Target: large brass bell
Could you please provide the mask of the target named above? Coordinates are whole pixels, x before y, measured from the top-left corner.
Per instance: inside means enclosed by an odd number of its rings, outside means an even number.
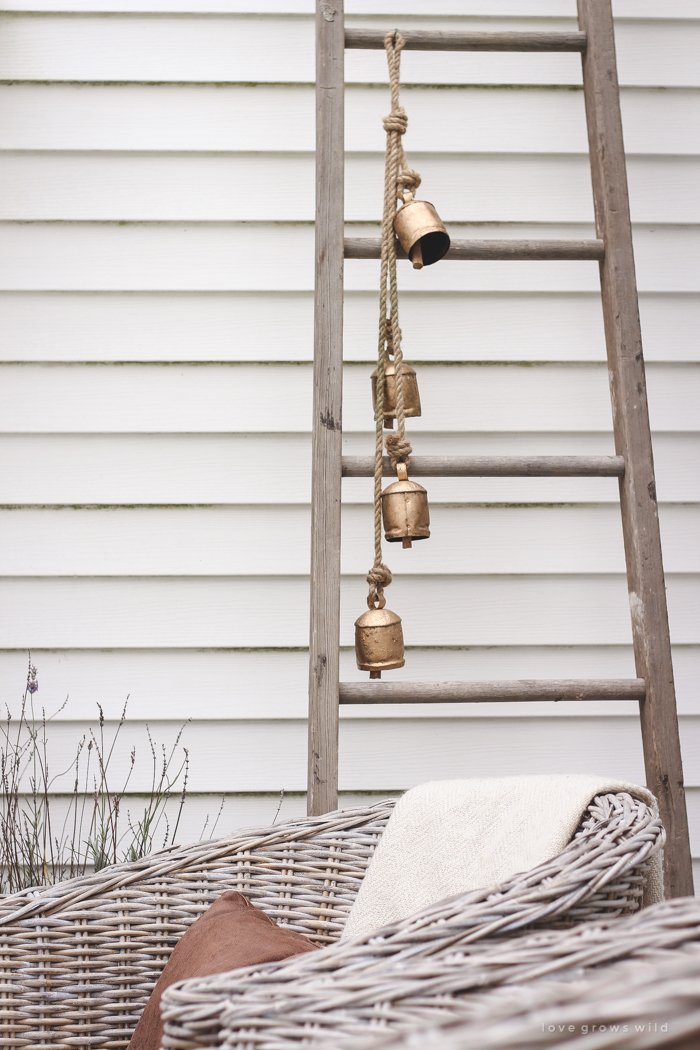
[[[402,362],[401,370],[404,404],[404,414],[408,417],[416,417],[421,415],[421,406],[416,373],[412,367]],[[395,363],[391,360],[387,360],[385,367],[385,383],[383,407],[385,429],[393,429],[393,421],[396,416],[396,382]],[[372,405],[376,404],[377,372],[376,368],[371,377],[372,387]]]
[[[404,548],[411,548],[413,540],[428,538],[430,534],[429,525],[429,509],[426,489],[415,482],[408,480],[406,465],[401,463],[397,467],[398,481],[388,486],[381,494],[382,514],[386,541],[392,542],[402,542]]]
[[[385,600],[382,596],[379,608],[372,606],[355,621],[355,648],[357,665],[360,670],[369,670],[371,679],[380,679],[382,670],[396,669],[404,666],[404,646],[401,619],[398,615],[385,608]]]
[[[433,205],[429,202],[410,199],[397,211],[394,221],[394,229],[402,246],[415,269],[435,263],[444,257],[450,246],[450,238],[442,221]]]

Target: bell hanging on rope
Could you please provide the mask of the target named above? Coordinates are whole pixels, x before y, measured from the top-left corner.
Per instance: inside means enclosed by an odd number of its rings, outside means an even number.
[[[435,263],[444,257],[450,246],[450,238],[443,223],[432,203],[412,199],[412,195],[407,194],[408,199],[398,211],[394,219],[394,229],[402,246],[415,269]]]
[[[403,383],[404,413],[406,417],[416,417],[421,415],[421,406],[415,369],[402,362],[401,373]],[[384,428],[393,430],[393,421],[396,416],[396,384],[395,365],[393,361],[387,359],[385,367],[385,384],[383,408],[384,420]],[[377,369],[371,375],[372,389],[372,404],[376,405]]]
[[[430,528],[429,509],[426,489],[415,482],[408,480],[406,464],[399,463],[397,467],[398,481],[388,486],[381,494],[382,515],[385,535],[387,542],[402,542],[404,548],[410,548],[413,541],[430,537]]]
[[[381,597],[379,608],[372,606],[355,621],[355,650],[358,669],[369,671],[371,679],[380,679],[382,670],[390,670],[404,666],[404,646],[401,617],[385,608],[385,599]]]

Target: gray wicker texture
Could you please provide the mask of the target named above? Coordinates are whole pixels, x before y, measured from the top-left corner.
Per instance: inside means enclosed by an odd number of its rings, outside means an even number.
[[[568,933],[518,939],[519,943],[503,944],[469,961],[473,981],[480,967],[490,984],[502,983],[492,991],[477,991],[464,1002],[462,1015],[434,1029],[418,1028],[404,1035],[348,1042],[348,1050],[471,1050],[519,1050],[567,1046],[567,1050],[646,1050],[665,1047],[687,1050],[700,1046],[700,900],[685,898],[659,904],[635,916]],[[451,960],[453,972],[460,964],[457,958]]]
[[[273,1047],[279,1050],[309,1046],[322,1050],[424,1050],[477,1050],[482,1046],[515,1050],[520,1046],[555,1045],[582,1033],[581,1026],[612,1022],[662,1025],[671,1018],[696,1016],[700,1002],[700,902],[687,898],[661,903],[636,914],[565,929],[521,933],[510,937],[488,938],[430,956],[425,954],[376,962],[370,969],[349,967],[332,981],[299,980],[286,997],[268,1001],[265,1014],[245,1017],[245,1004],[230,1003],[216,1041],[204,1034],[199,1043],[165,1036],[165,1047]],[[626,1045],[607,1032],[601,1046]],[[169,1004],[186,984],[165,993]],[[659,995],[652,995],[655,977],[659,978]],[[631,994],[636,983],[645,990],[641,995]],[[557,1026],[574,1024],[574,1034]],[[685,1029],[673,1024],[676,1037]]]
[[[0,899],[0,956],[2,960],[0,1043],[1,1047],[99,1048],[121,1050],[126,1047],[145,1004],[176,942],[190,925],[226,890],[238,890],[278,921],[324,945],[338,940],[371,856],[394,806],[392,799],[374,805],[243,832],[229,838],[163,851],[131,864],[108,868],[94,874],[35,891],[27,891]]]
[[[249,1050],[288,1050],[305,1045],[339,1046],[372,1030],[405,1030],[434,1023],[437,1016],[462,1007],[464,966],[450,967],[450,958],[477,955],[505,933],[512,935],[537,925],[556,927],[628,914],[638,909],[649,859],[663,844],[665,832],[646,805],[625,794],[597,796],[568,847],[556,858],[502,884],[445,900],[402,922],[297,959],[185,982],[168,990],[163,998],[164,1046],[181,1050],[204,1047],[245,1048]],[[480,971],[477,984],[489,981]]]

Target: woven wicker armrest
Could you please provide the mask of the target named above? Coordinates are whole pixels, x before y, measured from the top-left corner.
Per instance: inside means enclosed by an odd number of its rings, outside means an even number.
[[[391,1025],[368,1036],[366,1026],[359,1039],[347,1038],[346,1050],[520,1050],[565,1047],[569,1050],[624,1050],[648,1050],[665,1047],[671,1050],[695,1050],[700,1044],[700,900],[685,898],[658,904],[638,914],[570,932],[526,937],[491,947],[479,957],[447,960],[433,967],[431,995],[436,997],[440,986],[445,996],[457,1000],[444,1011],[432,1010],[432,1028],[425,1009],[417,1016],[418,995],[399,991],[400,1001],[391,1003],[395,1015]]]
[[[497,886],[460,895],[426,909],[408,919],[316,953],[280,963],[187,982],[171,987],[164,996],[165,1046],[180,1048],[223,1046],[270,1050],[355,1036],[369,1025],[391,1024],[402,988],[420,1000],[408,1010],[414,1027],[419,1014],[445,1010],[445,986],[432,987],[433,967],[458,953],[478,951],[477,946],[494,938],[539,926],[565,926],[623,915],[638,909],[651,856],[663,847],[664,832],[660,822],[645,804],[625,794],[597,796],[570,844],[558,857]]]

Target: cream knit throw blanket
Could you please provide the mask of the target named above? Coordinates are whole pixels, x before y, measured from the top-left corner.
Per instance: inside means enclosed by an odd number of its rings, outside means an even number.
[[[576,774],[566,775],[509,777],[430,782],[411,789],[399,799],[371,861],[343,933],[343,939],[360,935],[407,917],[433,903],[457,894],[497,884],[516,874],[527,871],[561,853],[571,839],[589,803],[598,794],[624,792],[644,801],[657,814],[656,800],[647,789],[610,778]],[[660,850],[652,859],[644,905],[663,899]]]

